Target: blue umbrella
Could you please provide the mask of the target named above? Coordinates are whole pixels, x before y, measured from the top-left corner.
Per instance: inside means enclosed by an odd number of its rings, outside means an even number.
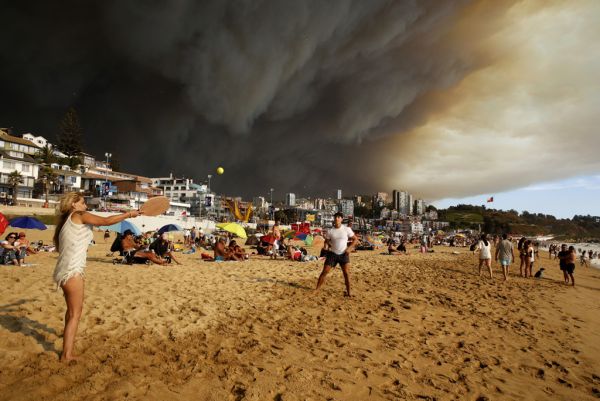
[[[166,232],[177,231],[182,231],[182,229],[180,226],[173,224],[168,224],[162,227],[158,230],[158,234],[161,234]]]
[[[120,233],[122,234],[127,230],[131,230],[134,235],[141,235],[141,231],[137,226],[132,223],[128,221],[122,221],[109,226],[104,226],[98,227],[103,230],[107,230]]]
[[[31,217],[18,217],[10,220],[10,226],[17,228],[30,229],[46,230],[48,228],[42,222],[35,218]]]

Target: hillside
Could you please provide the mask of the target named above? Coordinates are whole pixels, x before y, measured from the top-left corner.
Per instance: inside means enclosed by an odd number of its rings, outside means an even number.
[[[526,211],[520,214],[514,210],[505,211],[493,209],[489,209],[484,206],[459,205],[457,206],[438,210],[439,220],[450,222],[450,228],[469,228],[476,229],[481,228],[482,231],[493,234],[498,234],[506,232],[527,235],[553,235],[558,238],[587,241],[598,241],[600,237],[600,217],[594,216],[576,216],[572,219],[558,219],[553,216],[539,213],[535,214]]]

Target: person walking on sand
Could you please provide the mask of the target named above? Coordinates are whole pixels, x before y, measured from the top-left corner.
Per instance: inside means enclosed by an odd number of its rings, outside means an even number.
[[[526,239],[527,238],[523,237],[518,241],[517,249],[519,253],[520,261],[520,265],[519,267],[520,271],[520,275],[521,277],[525,277],[526,257],[527,252],[525,246]]]
[[[76,359],[73,350],[79,321],[81,317],[84,298],[84,272],[88,246],[93,238],[92,226],[109,226],[130,218],[140,216],[140,211],[132,211],[109,217],[101,217],[88,212],[83,195],[75,192],[71,192],[64,195],[60,201],[58,213],[58,222],[54,236],[54,243],[59,254],[53,277],[57,285],[62,288],[67,306],[63,339],[63,349],[60,359],[66,361]]]
[[[588,267],[588,265],[586,259],[586,251],[584,250],[581,251],[580,260],[580,265]]]
[[[508,280],[509,266],[511,264],[514,262],[514,254],[512,241],[508,240],[508,234],[504,233],[501,240],[496,248],[495,257],[496,262],[500,261],[502,268],[505,282]]]
[[[488,268],[490,278],[493,278],[491,263],[491,242],[487,238],[487,234],[482,234],[477,246],[476,250],[479,250],[479,264],[478,268],[480,277],[482,276],[482,272],[481,268],[484,263]]]
[[[527,240],[524,245],[525,253],[525,265],[524,278],[532,277],[533,266],[536,258],[536,253],[535,249],[531,240]]]
[[[273,250],[271,257],[273,259],[277,259],[278,252],[281,244],[281,231],[279,225],[279,221],[275,221],[272,231],[272,235],[274,239],[272,246],[272,252]]]
[[[351,228],[342,225],[343,218],[343,214],[338,212],[334,216],[334,227],[328,231],[325,237],[325,242],[328,249],[323,269],[318,279],[316,290],[318,291],[324,283],[327,273],[339,263],[341,267],[344,276],[346,291],[345,296],[351,297],[349,272],[350,266],[350,254],[356,247],[358,240]],[[347,244],[351,241],[350,245]]]
[[[567,266],[568,260],[570,257],[570,251],[567,250],[567,245],[562,243],[561,247],[561,251],[558,253],[559,265],[560,270],[563,272],[563,276],[565,284],[569,284],[569,276],[567,270]]]
[[[572,286],[575,286],[574,274],[576,258],[577,256],[574,246],[570,246],[568,250],[569,254],[566,259],[567,262],[565,268],[566,273],[568,274],[571,280]]]

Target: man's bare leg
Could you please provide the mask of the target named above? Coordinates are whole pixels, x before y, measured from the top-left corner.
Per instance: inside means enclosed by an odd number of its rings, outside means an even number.
[[[318,279],[316,290],[319,290],[320,288],[323,284],[327,275],[331,269],[331,266],[325,265],[324,265],[323,269]]]
[[[346,292],[346,296],[350,297],[351,295],[350,288],[350,284],[349,273],[350,263],[349,263],[342,265],[342,270],[345,282]]]

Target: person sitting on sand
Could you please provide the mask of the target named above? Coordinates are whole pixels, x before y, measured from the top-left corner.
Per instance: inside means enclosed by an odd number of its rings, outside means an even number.
[[[29,240],[26,237],[26,233],[21,231],[18,235],[19,252],[18,252],[17,256],[20,261],[20,264],[23,265],[25,264],[25,256],[32,254],[37,254],[38,250],[32,247]]]
[[[392,254],[396,253],[400,253],[400,252],[396,247],[395,242],[393,238],[389,238],[387,243],[388,247],[388,254],[392,255]]]
[[[400,244],[397,248],[398,251],[405,254],[406,255],[408,254],[406,246],[406,239],[402,238]]]
[[[2,249],[2,254],[1,256],[2,264],[11,264],[20,266],[19,251],[20,244],[17,240],[19,235],[15,232],[10,232],[5,238],[5,240],[0,242],[0,246]]]
[[[229,250],[225,245],[225,239],[223,238],[219,238],[216,242],[214,246],[214,260],[218,262],[223,261],[230,260]]]
[[[165,265],[168,263],[166,261],[157,255],[150,251],[146,251],[142,249],[140,244],[136,243],[131,230],[126,230],[122,239],[121,242],[122,249],[124,253],[130,253],[134,258],[138,258],[141,260],[149,260],[154,263],[160,265]]]
[[[243,261],[248,258],[243,248],[240,247],[235,240],[231,240],[228,247],[229,249],[230,260]]]
[[[164,233],[158,237],[155,241],[150,244],[149,249],[157,255],[162,259],[170,258],[174,262],[179,265],[182,264],[178,261],[177,261],[173,254],[168,238],[167,233]]]

